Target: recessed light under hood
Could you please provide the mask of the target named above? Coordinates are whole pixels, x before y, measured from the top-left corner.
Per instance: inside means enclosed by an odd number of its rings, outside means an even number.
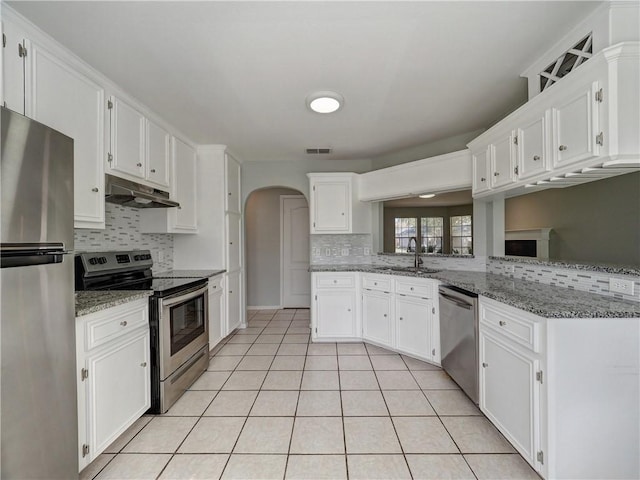
[[[105,201],[133,208],[160,208],[179,207],[179,203],[169,199],[169,193],[164,191],[107,174],[105,177]]]

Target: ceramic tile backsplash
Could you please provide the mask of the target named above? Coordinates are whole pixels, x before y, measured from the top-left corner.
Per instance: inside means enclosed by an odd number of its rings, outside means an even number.
[[[146,234],[140,233],[140,210],[113,204],[106,202],[105,215],[106,230],[98,230],[76,229],[74,233],[75,248],[76,252],[119,250],[142,250],[147,249],[151,251],[154,263],[153,270],[157,272],[171,270],[173,266],[173,234]]]
[[[486,257],[440,256],[436,255],[432,256],[428,255],[422,255],[423,267],[435,269],[450,270],[477,271],[482,272],[486,271]],[[371,263],[375,265],[388,265],[413,266],[414,262],[414,255],[394,254],[378,254],[371,257]]]
[[[609,273],[577,269],[556,267],[547,265],[538,265],[527,263],[519,263],[490,258],[487,264],[487,272],[531,281],[609,296],[622,299],[640,302],[640,277],[628,275],[616,275]],[[634,281],[634,295],[629,295],[609,292],[609,278],[621,278]]]
[[[350,235],[338,234],[334,235],[324,234],[315,234],[310,236],[311,258],[311,264],[367,264],[371,263],[372,241],[370,234],[354,234]]]

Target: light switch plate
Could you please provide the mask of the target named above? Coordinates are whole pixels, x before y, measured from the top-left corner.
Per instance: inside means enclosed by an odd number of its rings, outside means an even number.
[[[329,248],[325,248],[325,256],[331,256],[331,249]]]
[[[347,248],[342,248],[341,251],[341,255],[344,256],[348,256],[349,254],[349,249]]]
[[[370,249],[367,247],[365,247],[364,250],[364,255],[370,255]]]
[[[610,278],[609,283],[610,291],[616,293],[620,293],[628,295],[634,295],[634,284],[633,280],[629,280],[617,278]]]

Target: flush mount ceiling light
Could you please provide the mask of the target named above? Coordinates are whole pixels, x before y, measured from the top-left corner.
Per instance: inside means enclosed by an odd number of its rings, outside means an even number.
[[[419,195],[419,198],[427,199],[432,198],[436,196],[435,194],[431,193],[432,194],[427,194]]]
[[[319,113],[332,113],[340,109],[344,103],[344,98],[338,93],[330,91],[322,91],[320,92],[316,92],[307,96],[306,101],[307,107],[313,111]]]

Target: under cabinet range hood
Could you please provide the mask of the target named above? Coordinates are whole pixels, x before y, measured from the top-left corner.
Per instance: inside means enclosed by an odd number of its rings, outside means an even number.
[[[169,193],[161,190],[107,174],[105,176],[105,201],[133,208],[159,208],[180,207],[179,203],[169,199]]]

